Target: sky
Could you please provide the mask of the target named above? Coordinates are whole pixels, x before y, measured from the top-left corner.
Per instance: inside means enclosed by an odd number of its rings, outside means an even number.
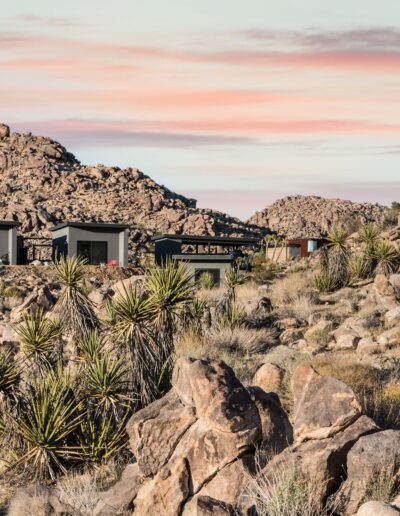
[[[400,0],[336,0],[332,2],[317,0],[112,0],[40,0],[1,1],[0,18],[0,121],[11,126],[11,130],[49,136],[61,142],[83,163],[137,167],[158,182],[175,191],[197,199],[199,206],[220,210],[245,219],[283,195],[310,194],[387,204],[400,199]]]

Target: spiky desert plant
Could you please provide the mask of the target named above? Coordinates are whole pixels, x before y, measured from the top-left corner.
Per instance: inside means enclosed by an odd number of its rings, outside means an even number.
[[[225,283],[228,288],[229,296],[234,304],[236,300],[236,288],[246,282],[246,275],[240,272],[239,268],[234,265],[232,266],[228,267],[225,273]]]
[[[54,268],[60,281],[64,288],[53,310],[59,314],[63,327],[71,334],[76,337],[84,334],[89,330],[98,327],[98,320],[93,309],[93,305],[82,290],[82,281],[85,275],[85,266],[87,261],[80,257],[62,257],[54,264]]]
[[[100,464],[114,456],[124,448],[127,442],[128,437],[125,429],[127,417],[122,417],[120,421],[116,422],[113,418],[101,416],[89,412],[81,424],[79,441],[82,457],[84,461],[90,464]]]
[[[238,304],[230,304],[230,305],[225,313],[221,315],[219,323],[222,328],[228,328],[232,330],[236,328],[240,328],[244,324],[246,316],[246,312],[242,306]]]
[[[339,287],[347,284],[349,277],[349,250],[347,240],[348,242],[348,232],[340,226],[335,226],[330,232],[328,236],[329,260],[329,274],[335,284]]]
[[[21,323],[16,327],[16,331],[20,338],[21,350],[27,360],[40,368],[50,365],[51,361],[55,354],[56,350],[55,345],[61,334],[61,329],[58,320],[54,321],[46,317],[43,308],[39,310],[25,314]]]
[[[379,241],[375,246],[373,253],[373,255],[376,261],[376,266],[375,270],[376,274],[384,274],[386,277],[393,273],[398,269],[400,260],[400,256],[399,251],[391,242],[387,241]]]
[[[323,293],[327,293],[331,292],[337,288],[336,284],[330,275],[322,272],[314,275],[311,280],[313,288]]]
[[[367,247],[371,247],[378,241],[379,237],[379,231],[377,227],[372,223],[366,223],[359,231],[358,236],[358,240],[362,243]]]
[[[18,382],[19,378],[20,372],[19,368],[11,352],[10,351],[0,352],[0,392],[7,394],[15,387]]]
[[[79,338],[77,342],[78,352],[82,359],[86,361],[91,361],[98,357],[105,351],[107,344],[107,340],[105,336],[99,334],[98,330],[90,330]]]
[[[104,354],[87,363],[86,364],[83,373],[83,391],[92,401],[97,410],[97,413],[108,414],[112,413],[118,420],[119,417],[119,407],[128,407],[133,398],[128,395],[129,391],[128,370],[124,358],[117,359],[113,358],[107,351]]]
[[[116,344],[126,350],[131,363],[130,374],[133,384],[132,388],[140,399],[140,405],[145,405],[155,400],[158,396],[157,379],[157,372],[160,366],[160,357],[155,343],[153,329],[151,322],[153,315],[153,307],[151,301],[139,291],[137,287],[125,288],[108,307],[109,314],[108,319],[111,339],[115,340]]]
[[[215,282],[214,277],[211,273],[206,271],[201,274],[199,278],[198,283],[200,287],[201,288],[205,290],[210,290],[215,286]]]
[[[363,253],[364,254],[354,254],[350,256],[349,261],[349,269],[351,280],[354,281],[365,279],[369,276],[371,270],[371,266],[370,261],[367,254]]]
[[[169,361],[173,351],[173,338],[177,320],[181,316],[183,308],[193,299],[195,287],[193,280],[193,276],[187,268],[186,264],[168,260],[160,267],[155,267],[150,270],[147,277],[146,286],[151,304],[155,327],[155,334],[157,338],[157,352],[159,359],[159,363],[164,365]]]
[[[67,462],[81,458],[79,449],[74,442],[73,435],[83,419],[82,402],[71,387],[70,377],[60,371],[56,371],[39,378],[27,387],[26,395],[21,401],[21,407],[14,421],[14,427],[23,445],[23,450],[18,459],[12,464],[11,468],[23,467],[25,474],[35,479],[40,480],[47,478],[54,480],[59,472],[66,473]]]

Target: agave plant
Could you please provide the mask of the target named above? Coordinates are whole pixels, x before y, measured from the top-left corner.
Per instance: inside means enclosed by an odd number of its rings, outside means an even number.
[[[126,424],[126,417],[121,418],[118,423],[112,418],[100,416],[89,412],[86,418],[82,421],[80,430],[79,443],[83,460],[91,464],[99,464],[118,454],[125,446],[127,442],[127,436],[125,428]]]
[[[55,344],[61,336],[61,329],[58,322],[47,318],[43,310],[41,309],[28,313],[23,316],[23,320],[16,329],[16,331],[20,338],[21,347],[21,351],[29,361],[40,367],[45,366],[49,364],[56,351]]]
[[[160,367],[160,357],[155,343],[153,329],[150,323],[153,316],[153,307],[151,301],[135,288],[124,288],[112,303],[108,305],[108,319],[111,338],[115,340],[116,344],[124,348],[130,358],[131,366],[130,375],[132,379],[133,390],[140,397],[140,405],[145,405],[155,400],[158,394],[157,383],[157,372]]]
[[[331,231],[328,236],[329,260],[329,274],[333,282],[339,287],[347,284],[349,277],[349,251],[347,241],[349,236],[347,231],[343,228],[339,226],[335,226]]]
[[[84,334],[89,330],[98,327],[98,320],[94,312],[93,305],[82,290],[82,280],[84,280],[86,260],[80,257],[65,257],[61,256],[60,260],[54,263],[54,268],[60,281],[64,288],[53,310],[60,315],[60,319],[64,328],[76,338]]]
[[[13,356],[10,351],[0,352],[0,392],[8,393],[15,387],[18,382],[20,373],[19,368],[16,363]]]
[[[68,461],[79,459],[81,455],[78,447],[74,443],[73,435],[83,419],[82,403],[71,388],[70,378],[58,370],[36,380],[28,386],[26,395],[21,401],[22,405],[14,422],[14,426],[23,446],[23,450],[18,459],[13,462],[12,467],[24,466],[25,471],[32,477],[38,480],[49,478],[54,481],[58,472],[66,473],[66,465]]]
[[[185,264],[168,260],[160,267],[155,267],[150,270],[147,278],[146,285],[152,309],[158,346],[157,351],[160,363],[165,364],[169,361],[173,351],[173,337],[176,326],[176,321],[182,315],[182,310],[193,298],[195,287],[193,280],[193,276],[188,270]]]
[[[103,355],[86,364],[83,373],[83,392],[92,399],[97,410],[97,413],[108,414],[113,413],[117,419],[119,406],[127,407],[132,400],[126,393],[129,392],[128,369],[123,358],[119,359],[114,359],[107,351]]]
[[[77,342],[78,352],[82,359],[86,361],[90,361],[100,356],[105,350],[107,345],[107,341],[106,337],[99,334],[98,330],[90,330],[79,338]]]
[[[398,269],[400,261],[400,256],[399,251],[394,245],[387,241],[381,241],[376,244],[374,250],[373,255],[376,261],[376,267],[375,272],[378,274],[384,274],[386,277],[393,273]]]

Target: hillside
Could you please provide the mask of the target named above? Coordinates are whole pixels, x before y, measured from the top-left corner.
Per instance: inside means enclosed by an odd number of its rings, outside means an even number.
[[[321,237],[326,236],[332,226],[338,223],[348,223],[355,227],[359,223],[374,222],[381,219],[385,208],[379,204],[361,203],[338,199],[327,199],[316,196],[289,196],[278,200],[268,207],[252,216],[248,221],[249,224],[254,224],[262,227],[266,227],[290,238],[313,237]]]
[[[20,221],[20,233],[26,237],[50,237],[49,227],[66,220],[128,223],[132,225],[130,251],[146,248],[150,235],[161,232],[203,234],[223,234],[242,235],[252,233],[252,228],[237,219],[216,211],[196,208],[196,201],[177,194],[158,184],[136,168],[125,168],[83,165],[60,144],[49,138],[30,134],[11,133],[6,125],[0,125],[0,219],[11,219]]]

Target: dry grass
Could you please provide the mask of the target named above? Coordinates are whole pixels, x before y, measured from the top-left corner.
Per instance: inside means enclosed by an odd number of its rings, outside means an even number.
[[[262,362],[262,355],[266,350],[275,345],[275,332],[268,328],[260,330],[241,328],[222,328],[218,330],[211,330],[202,336],[194,332],[188,331],[181,335],[175,344],[175,349],[177,356],[184,356],[202,359],[208,359],[221,360],[227,363],[235,372],[241,381],[246,382],[250,381],[258,367]]]
[[[315,304],[317,300],[315,293],[312,288],[309,274],[300,272],[296,272],[276,281],[272,286],[270,293],[271,300],[276,312],[280,317],[284,316],[295,317],[302,320],[307,320],[310,315],[314,313],[316,309]]]
[[[286,467],[277,469],[271,478],[267,477],[261,470],[255,480],[249,484],[247,494],[255,505],[258,516],[293,516],[297,515],[306,516],[323,516],[328,514],[321,501],[323,498],[324,486],[319,482],[304,478],[296,469],[294,465],[288,464]]]
[[[362,502],[373,501],[380,501],[386,503],[390,503],[395,497],[398,494],[400,485],[400,475],[396,467],[393,463],[387,463],[383,462],[375,467],[372,474],[368,478],[366,482],[366,492]]]
[[[206,301],[209,304],[214,304],[218,302],[226,291],[227,290],[225,286],[224,285],[220,285],[220,286],[212,288],[213,289],[199,289],[197,292],[197,297],[202,300]]]

